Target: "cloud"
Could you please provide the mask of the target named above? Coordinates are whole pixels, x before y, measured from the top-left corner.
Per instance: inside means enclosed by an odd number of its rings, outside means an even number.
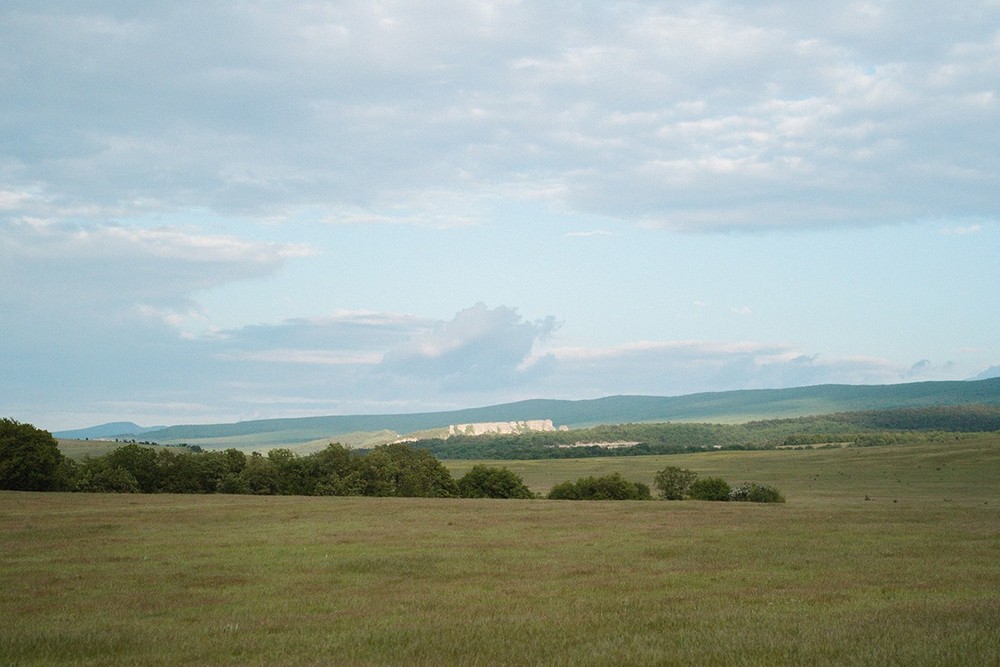
[[[449,391],[495,389],[504,386],[522,384],[541,368],[536,363],[526,369],[525,364],[537,342],[545,340],[558,325],[552,316],[533,322],[525,321],[514,309],[503,306],[490,310],[485,304],[480,303],[458,313],[453,320],[440,324],[430,331],[417,336],[406,344],[389,351],[386,355],[381,366],[383,372],[415,378],[431,378],[439,382],[441,387]]]
[[[538,383],[554,396],[601,396],[617,394],[678,395],[689,393],[754,388],[774,388],[833,383],[860,384],[878,384],[904,381],[908,370],[881,358],[824,358],[819,355],[806,355],[792,345],[748,342],[684,341],[648,341],[605,348],[561,348],[546,351],[552,360],[547,375]]]
[[[2,211],[64,219],[73,211],[89,220],[200,208],[257,219],[278,219],[309,209],[328,220],[445,226],[472,224],[498,215],[507,200],[541,200],[553,208],[679,230],[888,223],[933,218],[996,218],[998,82],[1000,8],[994,3],[929,4],[919,11],[862,3],[827,8],[783,1],[668,6],[613,2],[597,8],[547,4],[439,2],[429,6],[257,1],[248,3],[152,4],[127,9],[97,3],[47,4],[8,2],[0,14],[0,71],[6,92],[0,116]]]
[[[563,235],[568,238],[583,238],[600,237],[615,236],[615,233],[604,230],[593,230],[591,231],[571,232]]]
[[[33,317],[108,323],[129,319],[156,319],[176,327],[185,319],[198,320],[200,310],[192,297],[196,292],[239,281],[271,275],[288,260],[309,255],[313,251],[300,244],[252,242],[230,236],[210,236],[190,230],[167,228],[148,229],[109,224],[93,225],[25,220],[0,223],[0,252],[4,257],[0,273],[6,288],[0,295],[0,306],[21,314],[18,320],[32,327]]]
[[[365,311],[339,311],[323,317],[300,318],[191,335],[154,321],[81,320],[68,336],[35,320],[35,330],[6,340],[0,355],[0,410],[51,428],[71,427],[126,417],[144,423],[181,423],[227,421],[287,416],[439,410],[533,398],[588,398],[617,394],[677,395],[694,392],[752,388],[772,388],[828,383],[874,384],[949,377],[950,366],[921,362],[908,369],[880,358],[822,356],[785,343],[684,340],[638,341],[610,347],[563,347],[551,345],[559,323],[551,316],[529,321],[511,307],[477,304],[444,321],[414,315]]]
[[[943,234],[966,235],[977,234],[983,231],[983,226],[980,224],[970,224],[970,225],[947,228],[943,230]]]

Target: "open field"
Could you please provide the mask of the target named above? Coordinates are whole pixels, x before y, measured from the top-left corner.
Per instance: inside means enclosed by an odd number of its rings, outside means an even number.
[[[689,454],[549,460],[499,460],[495,461],[453,460],[442,461],[457,478],[479,463],[506,467],[520,474],[529,488],[543,494],[557,483],[587,475],[603,475],[617,472],[628,478],[652,485],[655,472],[667,466],[687,467],[702,476],[721,476],[731,483],[753,480],[773,484],[798,503],[825,502],[829,499],[863,500],[866,495],[882,500],[907,499],[931,502],[969,500],[973,502],[1000,501],[1000,434],[944,434],[941,442],[908,444],[890,447],[744,451],[717,451]]]
[[[711,453],[668,457],[506,462],[537,490],[579,475],[617,471],[645,482],[663,465],[678,465],[731,480],[753,479],[775,484],[788,496],[787,504],[533,501],[0,493],[0,665],[348,664],[847,664],[1000,665],[1000,436],[967,437],[953,442],[864,449]],[[474,462],[448,462],[457,473]]]

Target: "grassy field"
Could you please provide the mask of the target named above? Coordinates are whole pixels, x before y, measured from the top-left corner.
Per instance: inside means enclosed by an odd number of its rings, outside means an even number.
[[[648,482],[663,465],[678,465],[734,482],[750,479],[776,484],[789,499],[783,506],[736,503],[523,501],[0,493],[0,665],[438,664],[999,665],[1000,654],[1000,437],[981,436],[940,443],[865,449],[710,453],[686,456],[509,462],[539,492],[562,480],[614,471]],[[457,474],[474,463],[465,461],[448,463]]]

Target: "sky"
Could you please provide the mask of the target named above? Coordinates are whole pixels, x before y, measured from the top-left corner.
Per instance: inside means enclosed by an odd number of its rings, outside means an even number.
[[[162,3],[6,0],[0,6],[0,414],[54,431],[120,420],[156,425],[336,414],[372,414],[454,409],[532,398],[581,399],[620,394],[666,395],[835,383],[868,384],[967,379],[1000,372],[1000,1],[686,2],[168,0]]]

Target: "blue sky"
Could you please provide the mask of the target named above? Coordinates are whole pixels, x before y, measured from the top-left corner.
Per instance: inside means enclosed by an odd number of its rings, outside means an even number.
[[[126,418],[142,424],[194,423],[288,416],[453,409],[535,397],[581,398],[840,383],[874,384],[975,377],[1000,363],[996,326],[1000,295],[1000,2],[961,3],[615,2],[9,2],[0,11],[0,414],[55,430]]]

